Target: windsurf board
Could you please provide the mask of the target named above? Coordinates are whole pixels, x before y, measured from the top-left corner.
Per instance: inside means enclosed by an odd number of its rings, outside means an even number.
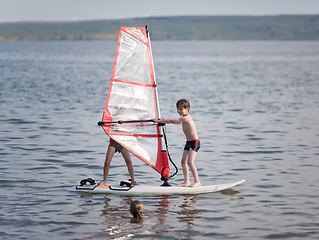
[[[130,196],[145,196],[168,195],[194,195],[212,193],[218,192],[227,189],[229,189],[246,181],[244,180],[233,182],[214,185],[210,185],[197,187],[188,187],[166,186],[159,186],[141,185],[129,186],[123,185],[125,186],[117,185],[100,185],[96,183],[89,185],[86,184],[82,186],[80,185],[69,188],[68,190],[72,192],[82,193],[97,194],[112,194]]]

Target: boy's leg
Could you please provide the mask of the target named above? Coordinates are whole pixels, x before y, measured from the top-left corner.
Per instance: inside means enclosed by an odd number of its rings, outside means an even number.
[[[116,150],[115,147],[111,146],[109,146],[106,154],[104,166],[103,172],[104,178],[102,182],[100,182],[100,185],[106,185],[107,183],[107,179],[108,175],[111,162]]]
[[[194,183],[190,185],[192,187],[196,187],[201,186],[199,179],[197,170],[194,164],[194,162],[196,155],[197,152],[191,149],[190,148],[188,155],[188,162],[187,162],[190,169],[192,173],[194,179]]]
[[[190,185],[189,178],[189,173],[187,164],[188,160],[188,151],[186,150],[184,150],[181,163],[183,171],[184,178],[184,182],[178,185],[180,187],[188,187]]]
[[[130,175],[132,184],[137,184],[135,180],[134,174],[134,170],[131,159],[130,154],[128,150],[124,148],[121,152],[124,159],[126,163],[128,169],[129,175]]]

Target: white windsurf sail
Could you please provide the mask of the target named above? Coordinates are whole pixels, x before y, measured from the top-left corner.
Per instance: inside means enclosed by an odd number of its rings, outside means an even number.
[[[151,119],[160,119],[160,114],[153,63],[149,34],[147,27],[121,27],[120,29],[116,53],[108,94],[102,121],[98,123],[112,139],[119,143],[137,157],[161,174],[163,181],[167,181],[170,176],[170,172],[167,152],[162,143],[164,129]]]

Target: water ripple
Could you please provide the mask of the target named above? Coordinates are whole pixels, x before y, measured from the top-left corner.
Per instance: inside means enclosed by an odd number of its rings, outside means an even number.
[[[191,114],[195,121],[202,145],[195,160],[201,183],[205,185],[228,182],[245,178],[247,182],[237,187],[220,193],[195,196],[124,197],[114,196],[75,194],[65,191],[69,187],[78,184],[81,179],[91,177],[97,180],[103,177],[103,167],[108,140],[103,130],[95,125],[102,117],[117,42],[0,42],[0,69],[1,73],[0,92],[0,187],[1,191],[0,222],[5,228],[0,231],[0,239],[131,239],[135,238],[184,239],[318,239],[318,189],[319,122],[318,118],[319,100],[319,42],[285,42],[224,42],[220,41],[210,42],[153,42],[153,51],[162,117],[172,118],[177,116],[175,102],[182,97],[191,100]],[[185,139],[179,126],[168,125],[167,130],[170,153],[179,167]],[[137,181],[142,184],[160,184],[159,174],[132,156]],[[130,177],[121,154],[116,154],[113,158],[108,181],[117,184],[122,180]],[[134,199],[144,202],[145,218],[142,224],[130,223],[129,203]],[[170,180],[173,185],[183,181],[182,171]]]

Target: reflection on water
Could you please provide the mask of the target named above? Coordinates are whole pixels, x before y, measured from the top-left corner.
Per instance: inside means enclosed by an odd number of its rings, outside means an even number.
[[[227,190],[223,190],[218,193],[220,193],[224,195],[230,196],[232,197],[228,200],[233,201],[240,200],[244,200],[245,198],[241,196],[235,196],[235,195],[240,193],[240,192],[234,189],[225,189]]]
[[[100,216],[102,217],[103,221],[96,223],[100,230],[101,236],[100,234],[93,236],[87,237],[87,239],[91,239],[105,237],[109,239],[153,238],[160,239],[167,239],[169,235],[173,238],[195,238],[207,232],[203,231],[197,231],[200,226],[200,221],[205,210],[198,200],[202,196],[208,196],[210,194],[191,196],[191,195],[147,197],[137,197],[143,203],[145,211],[144,212],[143,220],[138,222],[131,222],[132,217],[129,211],[131,202],[137,199],[130,197],[119,197],[114,195],[104,196],[103,207]],[[217,196],[219,195],[231,197],[229,200],[235,200],[244,199],[240,197],[237,199],[234,196],[240,192],[238,191],[231,189],[210,195]]]
[[[143,227],[143,221],[137,222],[132,223],[131,221],[132,217],[129,211],[130,207],[130,203],[134,200],[130,197],[124,198],[123,197],[118,205],[115,201],[112,205],[112,200],[106,196],[105,197],[104,204],[101,215],[105,220],[96,224],[102,228],[100,228],[101,232],[105,234],[104,236],[108,237],[108,239],[128,239],[138,234],[148,234]],[[90,237],[91,239],[95,237]]]
[[[199,211],[199,208],[196,206],[197,202],[196,200],[197,196],[189,197],[191,196],[186,196],[184,199],[183,203],[179,206],[182,210],[178,212],[177,213],[182,216],[179,216],[178,218],[180,222],[182,222],[186,223],[187,227],[187,229],[191,229],[194,226],[198,226],[198,224],[196,224],[195,220],[201,218],[201,215]]]

